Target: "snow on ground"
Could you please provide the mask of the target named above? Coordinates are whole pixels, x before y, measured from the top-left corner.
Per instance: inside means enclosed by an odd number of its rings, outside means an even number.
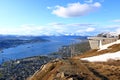
[[[120,40],[117,40],[117,41],[104,45],[100,46],[100,49],[98,50],[103,50],[109,48],[107,47],[111,46],[115,44],[119,44],[120,42]]]
[[[86,60],[90,62],[105,62],[109,60],[110,59],[116,60],[120,60],[120,51],[113,53],[108,53],[97,56],[89,57],[85,58],[81,58],[81,60]]]
[[[81,58],[81,60],[86,60],[90,62],[105,62],[109,60],[110,59],[116,60],[120,60],[120,51],[112,53],[108,53],[96,56],[89,57],[85,58]],[[115,41],[115,42],[104,45],[101,46],[100,49],[101,50],[107,49],[108,47],[114,45],[115,44],[119,44],[120,42],[120,40],[119,40]]]

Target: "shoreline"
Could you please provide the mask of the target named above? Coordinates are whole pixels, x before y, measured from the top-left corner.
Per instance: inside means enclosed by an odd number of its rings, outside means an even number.
[[[39,43],[39,42],[42,43],[42,42],[48,42],[49,40],[44,40],[44,41],[41,41],[41,40],[18,40],[18,44],[16,39],[16,42],[13,43],[8,43],[8,44],[11,44],[12,45],[4,46],[1,48],[1,46],[0,46],[0,51],[3,51],[4,49],[13,48],[21,45],[31,44],[31,43]],[[5,43],[4,41],[1,41],[0,44],[2,44],[3,42]],[[21,42],[21,41],[23,41]],[[19,41],[20,41],[20,42]],[[7,44],[7,43],[6,44]]]

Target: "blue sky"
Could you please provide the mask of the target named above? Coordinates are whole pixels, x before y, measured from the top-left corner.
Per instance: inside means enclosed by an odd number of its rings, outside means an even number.
[[[115,32],[120,33],[120,4],[119,6],[120,0],[114,0],[116,1],[108,0],[0,0],[0,34],[6,34],[25,35],[70,35],[95,35],[102,32]]]

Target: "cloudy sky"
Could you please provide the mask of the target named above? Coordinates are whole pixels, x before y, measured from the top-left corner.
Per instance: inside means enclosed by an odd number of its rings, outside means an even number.
[[[25,35],[95,35],[102,32],[115,32],[120,33],[120,0],[75,0],[0,0],[0,34],[6,34]]]

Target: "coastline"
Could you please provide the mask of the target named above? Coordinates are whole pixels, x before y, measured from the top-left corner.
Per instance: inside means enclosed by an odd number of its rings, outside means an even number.
[[[5,49],[16,47],[18,46],[27,44],[32,43],[45,42],[50,41],[48,40],[24,40],[17,39],[13,40],[1,40],[0,42],[1,46],[0,47],[0,51],[1,51]]]

